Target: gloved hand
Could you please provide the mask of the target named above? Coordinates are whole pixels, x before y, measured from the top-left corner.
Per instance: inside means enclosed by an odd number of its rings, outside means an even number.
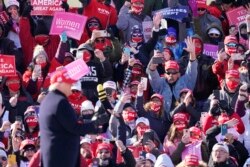
[[[247,99],[248,95],[247,88],[248,90],[248,85],[246,84],[244,84],[240,87],[239,92],[238,99],[241,101],[245,101]]]
[[[27,2],[25,5],[22,13],[21,16],[25,17],[29,17],[30,16],[30,12],[34,9],[33,8],[30,3]]]
[[[102,84],[98,84],[97,89],[98,93],[98,97],[100,101],[103,101],[107,98],[105,90],[103,88]]]
[[[62,32],[60,35],[60,40],[64,43],[68,42],[67,41],[67,36],[66,32]]]
[[[67,12],[68,12],[69,8],[69,6],[67,2],[68,1],[62,1],[61,7],[66,10],[64,11]]]

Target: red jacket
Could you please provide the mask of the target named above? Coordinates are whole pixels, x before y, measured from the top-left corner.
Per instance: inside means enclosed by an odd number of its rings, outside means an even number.
[[[210,128],[215,125],[219,125],[218,124],[217,118],[209,114],[208,114],[206,118],[204,118],[203,128],[203,132],[206,133],[206,131]],[[244,124],[243,123],[241,119],[237,113],[233,113],[230,117],[229,115],[230,121],[233,118],[237,118],[235,119],[239,120],[239,122],[235,128],[239,134],[243,134],[245,130]]]
[[[83,102],[88,99],[84,96],[80,97],[82,98],[76,99],[69,98],[69,101],[73,108],[76,112],[77,115],[80,115],[81,111],[81,106],[82,102]]]
[[[118,18],[116,9],[112,6],[110,5],[106,5],[97,1],[98,0],[90,0],[89,4],[85,7],[84,8],[82,14],[83,15],[88,17],[88,19],[95,17],[98,18],[101,23],[102,28],[103,30],[110,25],[116,25]],[[85,28],[84,32],[79,42],[79,44],[81,44],[85,42],[90,38]],[[76,9],[72,9],[69,11],[76,13],[76,12],[78,13]]]
[[[26,17],[21,17],[20,20],[19,25],[20,23],[20,31],[19,35],[23,53],[24,57],[24,64],[27,68],[33,57],[33,51],[34,47],[38,44],[35,42],[35,38],[32,35],[30,31],[31,28],[30,25],[29,19]],[[60,41],[60,37],[57,35],[52,35],[51,34],[49,43],[45,46],[44,47],[50,61],[54,58]]]
[[[47,89],[49,87],[50,83],[50,76],[49,74],[53,72],[58,67],[62,65],[54,58],[51,62],[48,73],[47,73],[45,77],[42,76],[37,79],[37,81],[33,81],[32,78],[32,71],[30,70],[26,70],[23,75],[23,81],[26,88],[28,92],[32,95],[33,99],[36,99],[38,96],[40,92],[41,88],[43,88]]]

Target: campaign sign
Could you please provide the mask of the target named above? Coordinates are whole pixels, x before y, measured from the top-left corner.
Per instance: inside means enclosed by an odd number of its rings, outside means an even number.
[[[188,3],[192,11],[194,17],[197,17],[198,16],[197,9],[197,1],[195,0],[188,0]]]
[[[86,22],[87,18],[88,17],[77,14],[65,12],[55,12],[50,31],[50,35],[58,35],[62,33],[62,32],[66,32],[67,36],[68,36],[77,40],[79,40],[80,39],[84,29]]]
[[[170,8],[165,8],[160,10],[154,11],[152,12],[154,16],[156,13],[160,13],[163,17],[164,18],[172,19],[177,21],[181,22],[183,19],[188,17],[188,11],[189,13],[188,6],[176,6],[178,7]]]
[[[144,21],[142,22],[143,32],[145,42],[147,42],[151,37],[153,25],[153,22],[151,21]]]
[[[238,26],[240,23],[245,22],[246,17],[247,13],[247,10],[242,6],[237,8],[236,8],[227,12],[226,13],[230,25],[234,25]]]
[[[55,12],[64,11],[65,11],[61,6],[63,0],[31,0],[31,5],[33,6],[33,10],[31,11],[31,15],[42,15],[53,16]]]
[[[0,23],[2,24],[6,24],[10,18],[9,17],[9,16],[6,11],[2,11],[4,12],[0,12]]]
[[[65,66],[65,70],[66,69],[68,74],[70,78],[74,80],[78,80],[82,77],[90,72],[90,70],[86,63],[82,60],[84,59],[78,59],[73,62]]]
[[[15,56],[13,55],[4,55],[0,54],[0,76],[11,76],[16,75],[15,59]]]
[[[204,44],[203,53],[205,55],[210,56],[215,59],[217,59],[217,55],[218,47],[217,45],[208,44]]]

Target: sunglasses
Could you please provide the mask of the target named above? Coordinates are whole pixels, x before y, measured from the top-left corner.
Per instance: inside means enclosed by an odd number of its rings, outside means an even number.
[[[27,148],[26,147],[25,152],[31,151],[35,152],[35,148],[29,147],[31,148]]]
[[[174,75],[180,73],[176,71],[174,72],[166,71],[165,73],[168,75],[172,75],[170,74]]]
[[[105,39],[96,39],[95,42],[98,43],[104,43],[105,41]]]
[[[239,45],[235,43],[227,43],[229,44],[224,44],[228,47],[237,47]]]
[[[133,33],[132,36],[135,37],[142,37],[142,33]]]
[[[207,9],[203,8],[199,8],[196,10],[201,11],[205,11]]]
[[[1,160],[3,161],[7,161],[7,158],[5,157],[0,157]]]
[[[219,34],[211,33],[210,32],[209,36],[214,37],[219,37],[220,35]]]

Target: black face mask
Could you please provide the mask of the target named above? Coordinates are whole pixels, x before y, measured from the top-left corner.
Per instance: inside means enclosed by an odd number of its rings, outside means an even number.
[[[208,37],[211,44],[218,45],[219,42],[221,42],[221,37],[217,38],[214,38]]]
[[[240,34],[241,37],[245,40],[247,40],[248,39],[248,35],[246,34]]]

